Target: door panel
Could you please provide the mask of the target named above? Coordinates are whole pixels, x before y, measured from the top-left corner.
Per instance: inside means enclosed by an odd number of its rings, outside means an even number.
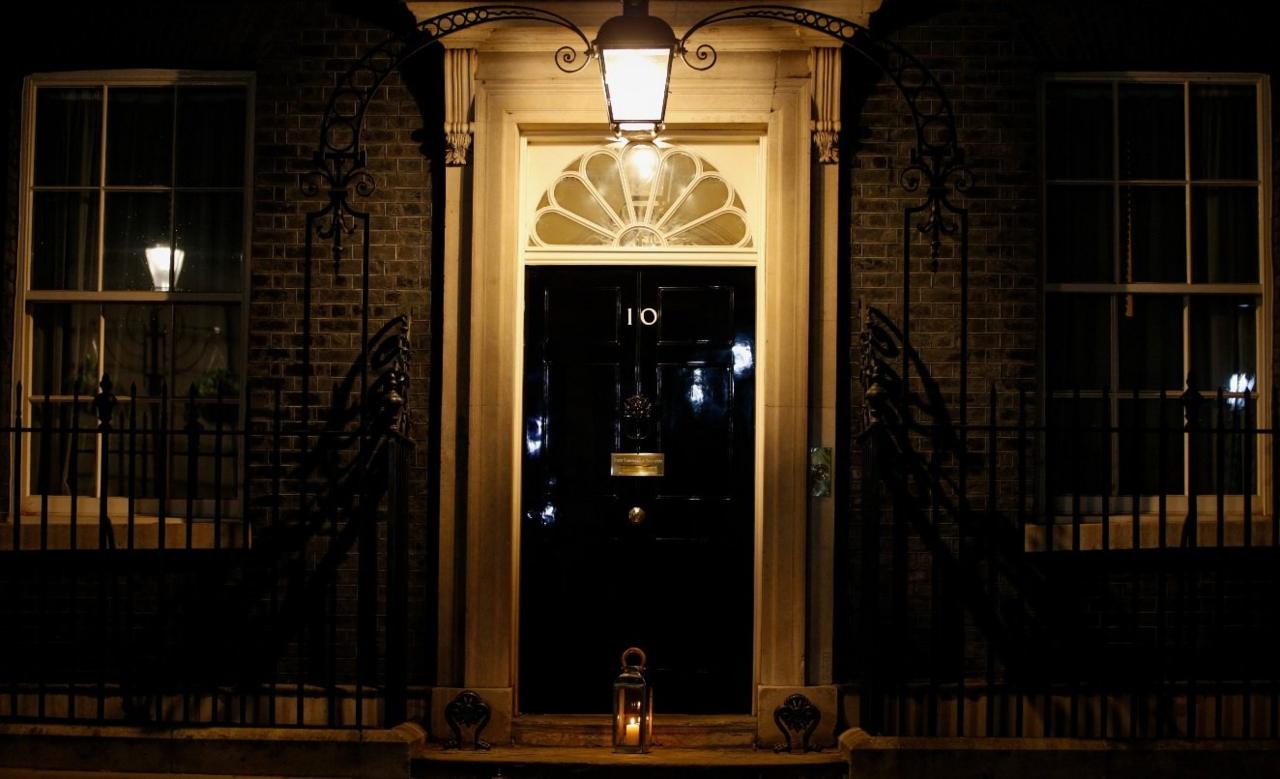
[[[755,295],[753,269],[645,267],[613,268],[529,267],[526,279],[524,412],[525,422],[521,521],[520,710],[527,713],[606,712],[621,651],[632,644],[647,651],[657,710],[669,713],[726,713],[750,711],[753,602],[754,363]],[[662,453],[663,477],[610,476],[610,455],[615,452]],[[629,521],[631,507],[644,509],[643,522]]]

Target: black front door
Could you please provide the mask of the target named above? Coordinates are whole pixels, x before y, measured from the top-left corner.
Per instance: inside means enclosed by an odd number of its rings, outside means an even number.
[[[599,267],[539,267],[527,269],[523,401],[525,432],[522,480],[519,707],[524,713],[607,712],[622,650],[637,645],[647,653],[656,710],[666,713],[748,713],[752,679],[755,315],[754,270],[745,268]]]

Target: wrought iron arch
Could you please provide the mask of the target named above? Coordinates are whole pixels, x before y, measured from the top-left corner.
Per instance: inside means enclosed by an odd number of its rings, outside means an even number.
[[[938,270],[945,238],[954,238],[958,243],[961,345],[960,386],[961,419],[967,395],[968,247],[968,210],[953,201],[952,195],[969,191],[973,178],[965,163],[951,102],[939,80],[917,57],[898,44],[857,23],[804,8],[782,5],[748,5],[713,13],[692,24],[678,42],[678,53],[689,67],[702,71],[715,66],[716,50],[706,42],[690,48],[690,39],[707,26],[733,21],[750,20],[785,22],[829,35],[880,69],[903,97],[914,124],[915,144],[909,163],[899,174],[899,182],[905,193],[923,192],[924,200],[903,209],[902,333],[905,344],[910,342],[910,286],[912,230],[929,240],[931,269]],[[376,188],[361,141],[365,112],[386,79],[412,57],[448,35],[477,26],[513,20],[542,22],[567,29],[583,43],[582,51],[567,45],[556,50],[555,61],[563,72],[577,72],[586,66],[593,54],[593,44],[573,21],[559,14],[529,6],[493,5],[464,8],[424,20],[411,29],[387,37],[347,70],[328,98],[313,159],[312,178],[303,184],[303,193],[311,198],[327,187],[328,203],[307,215],[304,267],[304,406],[310,358],[310,294],[314,237],[330,242],[335,266],[345,254],[345,239],[363,225],[362,268],[362,337],[368,337],[368,213],[353,207],[351,196],[368,197]],[[902,380],[905,388],[911,365],[904,357]]]
[[[713,68],[718,55],[709,43],[689,47],[691,37],[708,26],[739,20],[761,20],[792,24],[831,36],[881,70],[903,97],[914,125],[915,145],[908,164],[898,175],[903,192],[923,195],[922,199],[903,208],[902,241],[901,375],[894,377],[903,394],[903,413],[910,413],[910,308],[913,232],[929,241],[930,267],[937,271],[947,239],[957,243],[960,307],[959,419],[966,419],[968,342],[968,211],[952,198],[971,189],[973,178],[965,163],[951,102],[938,78],[911,52],[857,23],[807,9],[782,5],[747,5],[714,13],[694,23],[679,41],[677,53],[695,71]],[[307,213],[304,243],[301,397],[302,449],[308,449],[311,367],[311,298],[316,239],[330,243],[335,270],[341,265],[350,239],[360,232],[361,295],[360,326],[361,344],[369,342],[369,212],[356,208],[351,199],[371,196],[377,187],[361,141],[366,110],[388,78],[412,58],[447,35],[482,25],[514,20],[540,22],[562,27],[578,38],[584,47],[562,46],[555,52],[555,62],[564,73],[582,71],[594,54],[592,43],[571,19],[542,9],[519,5],[473,6],[437,16],[390,36],[359,59],[343,75],[327,99],[310,173],[301,188],[307,198],[328,194],[325,204]],[[868,397],[884,390],[874,375],[865,387]],[[367,366],[359,371],[362,396],[368,386]],[[398,433],[403,434],[409,422],[407,413],[398,416]],[[361,439],[361,448],[374,444]]]
[[[718,54],[706,42],[689,49],[689,40],[706,26],[738,20],[778,21],[805,27],[835,38],[879,68],[896,85],[912,118],[916,140],[910,165],[899,174],[904,191],[915,192],[925,185],[928,199],[915,213],[927,213],[917,229],[930,238],[932,264],[936,270],[943,237],[957,233],[958,227],[944,216],[965,212],[950,201],[951,192],[965,193],[973,182],[957,138],[956,123],[950,100],[937,78],[914,54],[856,22],[802,8],[780,5],[750,5],[714,13],[692,24],[678,43],[678,53],[690,68],[704,72],[714,66]],[[313,156],[315,178],[303,186],[307,195],[319,194],[317,179],[329,187],[330,202],[315,213],[317,237],[332,240],[335,261],[344,255],[343,235],[354,234],[353,219],[362,213],[352,209],[347,195],[369,196],[375,185],[365,166],[367,159],[360,143],[366,109],[387,78],[411,58],[447,35],[481,25],[514,20],[545,22],[571,31],[583,44],[582,51],[562,45],[555,53],[556,64],[566,73],[582,70],[593,56],[592,44],[580,28],[565,16],[529,6],[497,5],[466,8],[420,21],[413,29],[389,36],[347,70],[326,103],[318,146]]]

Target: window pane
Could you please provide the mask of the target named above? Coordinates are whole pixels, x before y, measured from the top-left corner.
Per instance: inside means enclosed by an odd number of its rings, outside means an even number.
[[[1185,187],[1122,187],[1121,194],[1121,257],[1132,259],[1132,282],[1186,282]]]
[[[1220,187],[1198,186],[1192,189],[1193,282],[1256,282],[1258,278],[1258,212],[1257,191],[1256,187]]]
[[[1183,411],[1178,392],[1169,395],[1162,405],[1160,399],[1143,399],[1136,401],[1121,398],[1119,405],[1119,494],[1132,495],[1136,489],[1139,495],[1170,494],[1182,494],[1184,490],[1183,479]]]
[[[236,305],[181,305],[174,308],[174,386],[179,394],[186,394],[193,385],[199,398],[217,398],[221,392],[223,399],[236,400],[240,392],[240,307]]]
[[[229,193],[179,193],[175,194],[176,244],[183,261],[175,265],[176,277],[175,289],[193,291],[238,291],[241,287],[244,245],[243,224],[243,197],[239,192]]]
[[[665,217],[664,227],[672,231],[727,205],[730,201],[730,190],[727,182],[718,178],[702,177],[671,214]]]
[[[32,326],[31,385],[29,389],[30,396],[57,395],[72,395],[78,386],[82,395],[92,394],[96,389],[98,378],[98,320],[99,308],[97,304],[40,303],[31,305]]]
[[[175,499],[191,498],[211,503],[195,505],[197,515],[209,516],[213,514],[212,501],[219,496],[225,502],[238,496],[240,470],[239,437],[231,433],[237,422],[237,405],[230,403],[219,404],[203,398],[197,400],[193,411],[185,396],[174,401],[173,420],[185,431],[172,439],[170,474],[170,496]],[[224,503],[224,517],[232,513]],[[219,423],[223,434],[217,434]]]
[[[1246,437],[1245,433],[1257,428],[1255,400],[1235,402],[1225,396],[1220,404],[1216,396],[1206,397],[1199,414],[1200,420],[1192,439],[1192,469],[1193,481],[1197,495],[1216,494],[1220,483],[1225,494],[1242,494],[1245,485],[1256,490],[1255,474],[1257,465],[1256,448],[1245,452],[1246,441],[1252,441],[1252,436]]]
[[[1120,134],[1120,163],[1122,177],[1133,179],[1164,179],[1183,180],[1185,176],[1184,134],[1183,129],[1184,90],[1181,85],[1122,85],[1119,92]]]
[[[535,232],[544,243],[551,245],[607,245],[612,242],[611,236],[583,225],[553,211],[548,211],[539,216],[535,225]]]
[[[622,185],[622,176],[617,160],[612,154],[605,152],[596,152],[591,155],[586,164],[585,173],[591,184],[610,208],[611,212],[620,219],[625,219],[627,214],[626,197]]]
[[[75,406],[70,402],[32,403],[30,425],[36,430],[31,435],[30,468],[28,474],[31,494],[67,495],[95,495],[97,491],[95,479],[96,467],[96,433],[97,421],[83,402],[77,414]],[[75,433],[76,427],[85,432]]]
[[[1047,276],[1048,282],[1114,282],[1114,214],[1112,188],[1093,186],[1053,186],[1048,189],[1046,206],[1048,231],[1046,247]]]
[[[1191,361],[1197,387],[1203,392],[1211,392],[1220,387],[1229,389],[1233,386],[1247,385],[1256,379],[1256,334],[1255,317],[1259,299],[1255,297],[1217,296],[1194,296],[1191,300]]]
[[[142,398],[143,387],[139,387],[139,399],[135,405],[129,401],[128,388],[116,387],[116,393],[120,401],[113,416],[113,430],[107,442],[110,465],[109,495],[128,496],[130,492],[130,469],[132,469],[132,496],[137,499],[151,499],[138,503],[135,507],[138,513],[155,515],[159,507],[154,498],[160,494],[160,481],[165,472],[165,463],[160,456],[171,443],[160,438],[160,402]],[[164,426],[170,430],[175,427],[171,422]]]
[[[166,193],[107,193],[105,224],[103,289],[151,290],[156,289],[146,249],[158,246],[168,247],[170,243],[169,211],[170,195]],[[160,252],[160,265],[167,265],[167,252]],[[165,273],[162,266],[159,270],[163,280]]]
[[[31,272],[30,289],[97,290],[98,216],[98,192],[90,192],[37,192],[33,195]]]
[[[157,88],[111,88],[108,97],[107,185],[169,185],[172,180],[173,94],[172,87]]]
[[[1047,300],[1046,323],[1046,368],[1049,385],[1051,390],[1101,389],[1109,385],[1110,298],[1097,295],[1048,295]]]
[[[97,186],[99,182],[99,155],[101,144],[101,88],[40,88],[37,92],[34,177],[36,186]]]
[[[184,87],[178,89],[176,180],[177,186],[238,186],[243,184],[245,161],[245,89],[241,87],[224,88]]]
[[[721,214],[707,221],[673,234],[667,239],[671,245],[706,246],[735,246],[746,237],[748,230],[745,220],[738,214],[730,212]]]
[[[1119,343],[1120,387],[1123,392],[1134,389],[1145,390],[1168,389],[1177,395],[1183,385],[1182,313],[1183,297],[1174,295],[1134,295],[1120,298]]]
[[[1110,84],[1068,83],[1053,83],[1046,86],[1046,168],[1049,179],[1111,179],[1113,170],[1113,151],[1112,88]]]
[[[122,304],[103,306],[106,330],[105,351],[105,372],[111,376],[120,395],[129,395],[131,385],[136,385],[139,397],[159,397],[164,382],[168,381],[170,335],[172,331],[170,307],[165,305]]]
[[[1105,406],[1100,398],[1082,398],[1077,402],[1072,398],[1050,398],[1047,410],[1048,425],[1046,451],[1047,476],[1051,495],[1064,495],[1076,492],[1086,495],[1110,494],[1110,448]]]
[[[234,498],[237,487],[239,450],[237,437],[226,432],[234,430],[239,420],[240,373],[241,357],[240,307],[236,305],[181,305],[174,307],[174,385],[180,392],[174,403],[175,420],[193,420],[199,433],[194,439],[186,435],[175,449],[174,495],[210,500],[219,495],[224,499]],[[219,429],[225,432],[220,442],[217,433]]]
[[[1252,180],[1258,178],[1256,121],[1256,89],[1249,85],[1214,85],[1200,84],[1191,86],[1191,120],[1192,172],[1195,179],[1243,179]]]

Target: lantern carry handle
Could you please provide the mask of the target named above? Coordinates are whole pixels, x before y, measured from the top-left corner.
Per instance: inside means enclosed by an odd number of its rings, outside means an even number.
[[[646,667],[647,659],[645,652],[641,649],[637,647],[631,647],[623,651],[621,658],[621,662],[624,669],[630,665],[634,665],[642,670]],[[640,659],[638,664],[629,664],[626,659],[634,654],[638,654]]]

